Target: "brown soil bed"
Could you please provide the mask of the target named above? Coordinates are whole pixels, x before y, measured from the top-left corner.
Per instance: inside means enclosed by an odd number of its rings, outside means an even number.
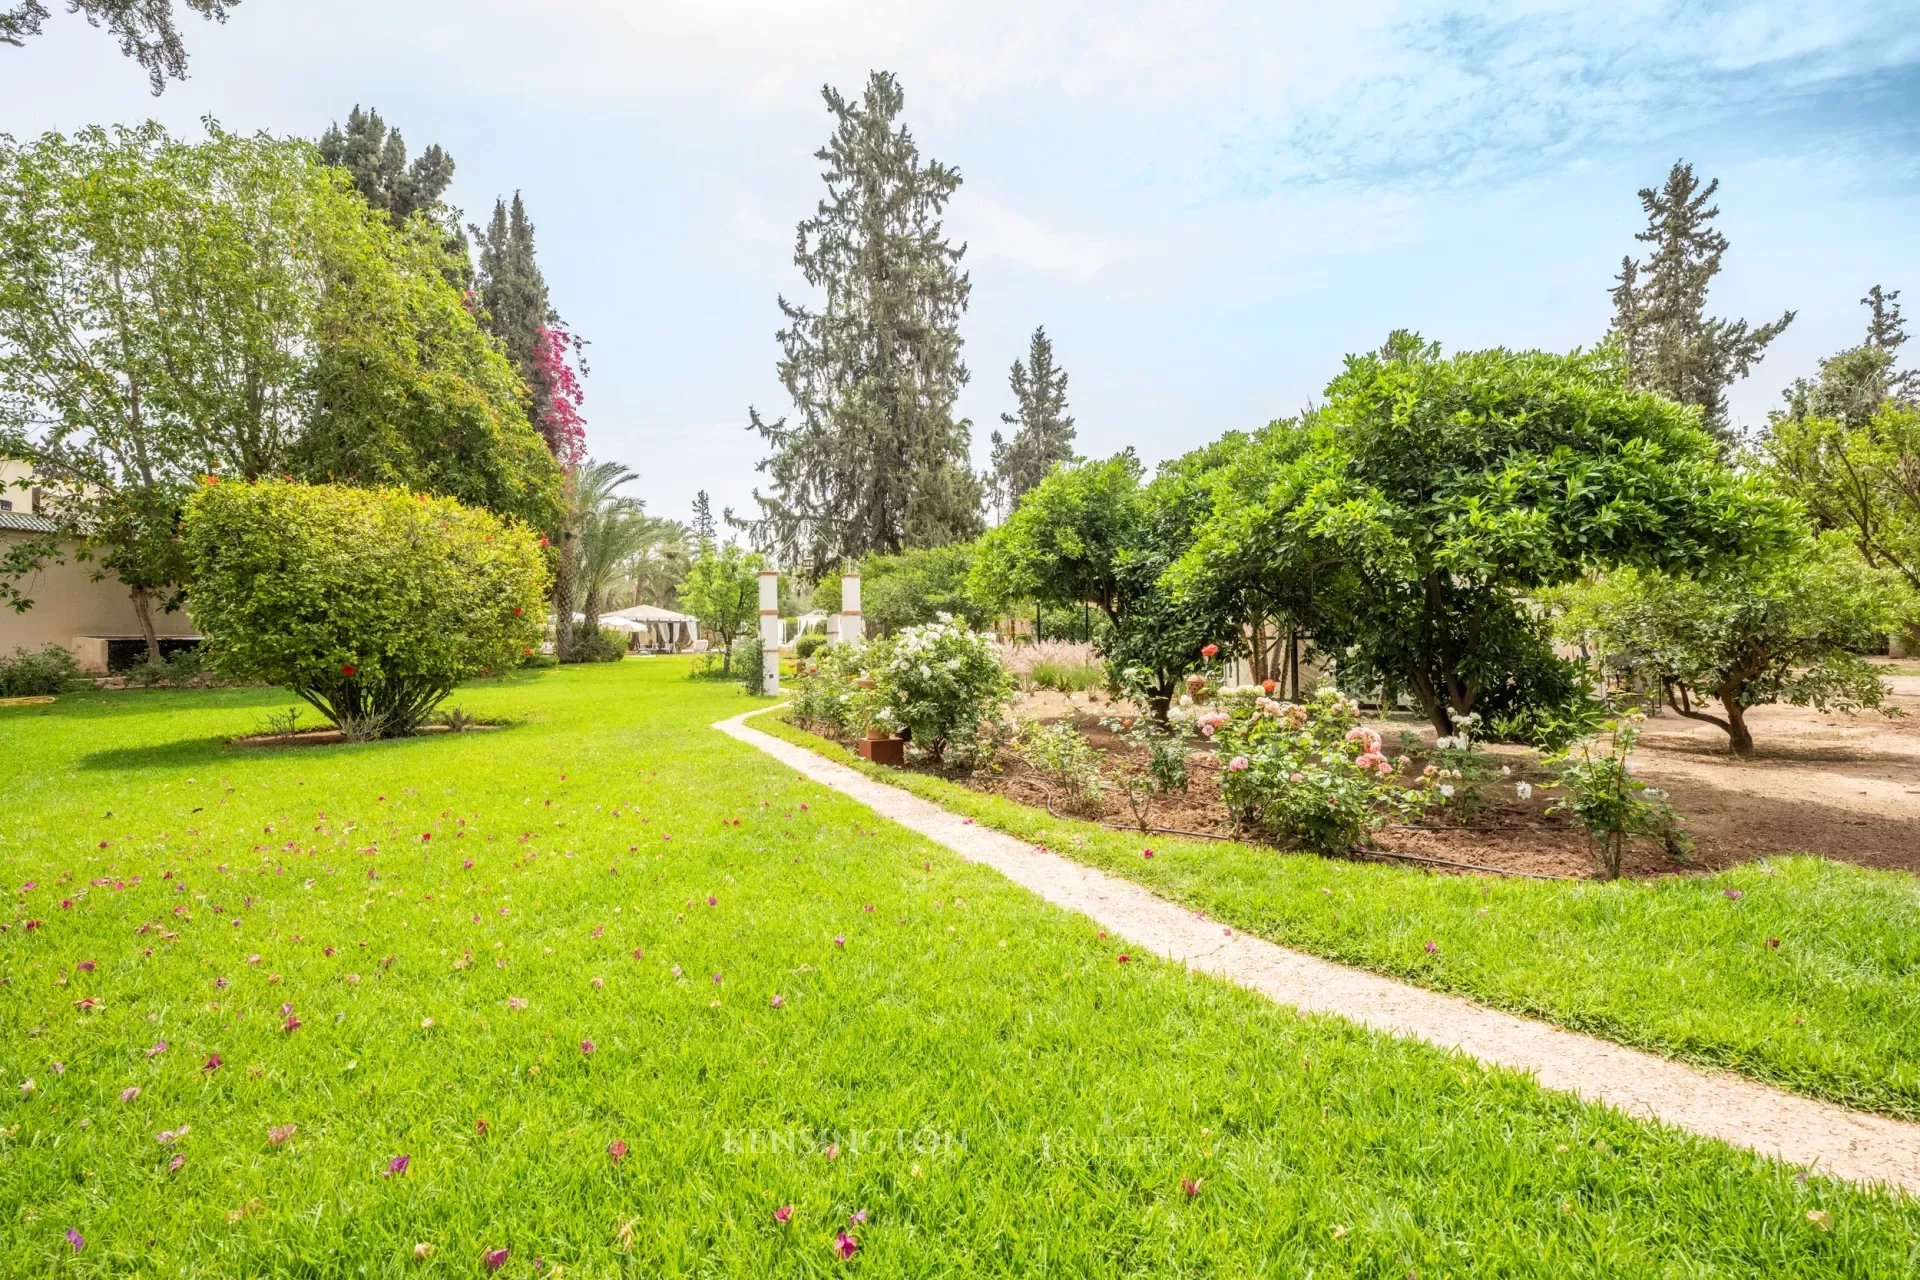
[[[318,727],[287,734],[262,734],[232,739],[232,745],[253,748],[295,748],[339,745],[351,741],[339,729]],[[455,731],[443,723],[420,726],[409,737],[436,735]],[[496,730],[502,726],[487,724],[469,724],[459,732],[488,732]]]
[[[1640,877],[1715,870],[1769,856],[1808,853],[1877,868],[1920,872],[1920,678],[1888,664],[1899,717],[1869,713],[1852,717],[1793,707],[1761,707],[1748,713],[1758,752],[1746,761],[1730,755],[1723,730],[1667,712],[1649,721],[1634,760],[1636,775],[1668,791],[1697,847],[1690,862],[1675,865],[1654,845],[1633,848],[1623,872]],[[1495,744],[1487,750],[1513,773],[1488,786],[1489,805],[1471,825],[1456,825],[1443,813],[1429,820],[1437,829],[1391,826],[1376,838],[1380,851],[1485,867],[1503,873],[1584,877],[1595,873],[1583,837],[1561,817],[1546,815],[1557,794],[1537,787],[1550,776],[1528,748]],[[1190,791],[1158,799],[1148,820],[1152,826],[1221,837],[1237,836],[1221,802],[1212,752],[1198,749],[1190,758]],[[954,779],[969,787],[1072,816],[1132,829],[1134,817],[1112,788],[1098,812],[1064,811],[1042,778],[1009,756],[999,770]],[[1038,692],[1023,696],[1016,711],[1024,718],[1076,723],[1096,747],[1115,759],[1130,750],[1097,723],[1111,705]],[[1432,729],[1409,717],[1375,719],[1391,749],[1404,731],[1430,745]],[[1519,800],[1512,784],[1524,778],[1537,784],[1530,802]]]

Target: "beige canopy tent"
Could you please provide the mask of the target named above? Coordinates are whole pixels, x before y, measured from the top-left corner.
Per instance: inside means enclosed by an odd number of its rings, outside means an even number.
[[[628,608],[598,615],[601,624],[612,629],[627,630],[631,627],[644,630],[646,638],[641,644],[644,649],[660,652],[678,652],[693,649],[698,641],[698,620],[693,616],[654,606],[637,605]]]

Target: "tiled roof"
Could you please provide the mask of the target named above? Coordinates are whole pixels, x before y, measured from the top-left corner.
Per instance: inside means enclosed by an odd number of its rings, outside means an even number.
[[[58,527],[54,521],[45,517],[25,512],[0,510],[0,530],[34,533],[51,533],[56,531]]]

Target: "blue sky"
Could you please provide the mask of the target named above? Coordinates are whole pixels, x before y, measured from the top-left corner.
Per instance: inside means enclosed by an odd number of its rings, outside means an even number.
[[[499,192],[524,191],[557,307],[591,343],[587,410],[593,453],[633,465],[652,510],[684,519],[695,489],[747,510],[761,444],[745,428],[748,404],[779,414],[775,295],[800,290],[791,231],[820,193],[814,152],[829,131],[819,85],[857,89],[871,67],[898,72],[922,151],[962,170],[948,228],[968,244],[974,303],[963,328],[974,380],[962,398],[983,464],[987,432],[1010,405],[1005,373],[1036,323],[1054,335],[1087,454],[1133,446],[1153,461],[1308,404],[1351,352],[1404,325],[1455,348],[1499,344],[1567,349],[1605,331],[1608,281],[1642,221],[1635,194],[1681,156],[1721,182],[1722,227],[1734,243],[1713,300],[1718,313],[1765,321],[1792,307],[1799,318],[1732,400],[1737,419],[1759,423],[1786,383],[1861,335],[1867,286],[1903,288],[1920,318],[1920,29],[1910,0],[1811,5],[1775,0],[1345,1],[1341,4],[984,0],[963,4],[718,0],[677,5],[606,0],[245,0],[224,27],[190,21],[191,79],[156,99],[106,36],[59,12],[27,49],[0,49],[0,127],[17,135],[154,116],[185,132],[206,114],[233,128],[315,135],[358,102],[377,107],[416,149],[438,141],[460,166],[451,198],[479,219]]]

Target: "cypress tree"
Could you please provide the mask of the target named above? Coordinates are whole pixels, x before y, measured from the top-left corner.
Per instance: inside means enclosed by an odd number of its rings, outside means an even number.
[[[1035,329],[1026,361],[1015,360],[1008,379],[1017,405],[1016,413],[1000,415],[1003,423],[1016,429],[1006,438],[999,431],[992,432],[992,465],[996,504],[1008,512],[1059,463],[1073,461],[1074,419],[1066,413],[1067,372],[1055,363],[1052,345],[1042,326]]]
[[[1725,442],[1731,435],[1725,392],[1735,379],[1746,375],[1795,316],[1790,310],[1777,321],[1756,327],[1706,315],[1707,292],[1728,247],[1728,239],[1712,225],[1720,210],[1710,203],[1718,187],[1718,179],[1701,185],[1690,164],[1675,162],[1662,189],[1645,188],[1638,193],[1649,224],[1635,239],[1650,247],[1644,261],[1625,258],[1611,294],[1616,309],[1611,334],[1619,341],[1634,387],[1655,391],[1700,410],[1702,424]]]
[[[830,86],[822,90],[836,130],[818,154],[827,190],[815,214],[799,223],[794,263],[822,299],[817,307],[781,299],[779,375],[794,405],[794,414],[769,423],[752,409],[750,425],[773,449],[758,467],[769,478],[768,492],[755,491],[762,515],[750,524],[756,543],[774,550],[790,568],[819,570],[867,555],[964,539],[980,529],[981,483],[969,466],[970,423],[954,414],[955,399],[968,377],[957,325],[969,299],[970,281],[959,265],[966,248],[947,242],[940,216],[962,179],[956,169],[922,158],[910,132],[898,122],[904,95],[892,74],[875,72],[858,100],[849,100]]]
[[[530,387],[536,387],[537,358],[541,347],[541,331],[555,320],[547,284],[535,257],[534,230],[519,192],[510,201],[497,200],[487,228],[471,228],[478,247],[477,297],[483,310],[482,324],[503,342],[508,355]]]

